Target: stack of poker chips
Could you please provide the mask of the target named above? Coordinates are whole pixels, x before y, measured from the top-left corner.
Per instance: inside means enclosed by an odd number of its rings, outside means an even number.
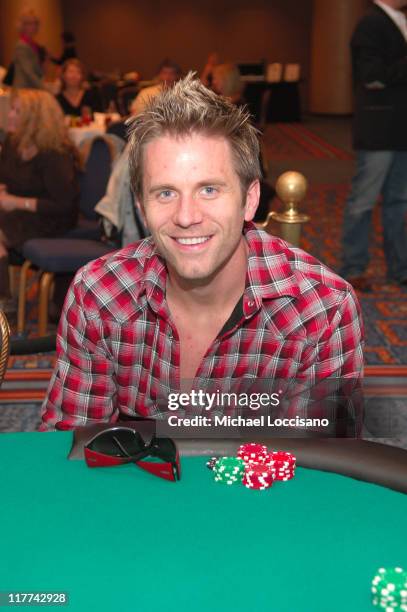
[[[271,471],[262,464],[250,464],[245,466],[245,470],[243,478],[242,483],[246,488],[259,490],[263,490],[267,489],[271,487],[273,483],[273,476]]]
[[[282,451],[275,451],[269,452],[265,445],[254,443],[247,443],[240,446],[237,453],[237,457],[223,457],[219,459],[214,457],[207,462],[207,466],[214,471],[215,481],[228,484],[242,483],[246,487],[250,489],[264,490],[270,488],[275,480],[283,481],[287,481],[293,478],[295,473],[296,460],[295,456],[290,453]]]
[[[372,591],[373,597],[372,601],[375,606],[379,607],[387,612],[392,612],[395,610],[407,611],[407,572],[398,566],[394,568],[380,568],[372,580]]]
[[[221,483],[231,485],[242,482],[242,478],[244,474],[245,463],[241,459],[234,457],[222,457],[217,460],[213,467],[214,475],[214,480]]]
[[[295,475],[296,457],[290,453],[281,451],[277,451],[268,453],[264,463],[271,471],[275,480],[284,481],[292,479]]]
[[[268,453],[268,449],[265,445],[254,443],[248,443],[240,446],[236,455],[244,461],[246,465],[258,465],[264,463]]]

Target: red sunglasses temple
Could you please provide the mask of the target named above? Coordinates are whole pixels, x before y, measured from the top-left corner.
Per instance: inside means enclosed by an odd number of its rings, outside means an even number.
[[[154,475],[171,481],[175,481],[180,480],[181,475],[180,466],[179,455],[177,450],[175,460],[174,462],[162,462],[164,463],[156,462],[143,461],[141,460],[136,462],[137,466]]]
[[[181,475],[180,468],[179,454],[177,450],[174,462],[153,462],[140,460],[135,462],[136,465],[142,469],[154,475],[171,481],[175,481],[179,480]],[[112,456],[97,452],[85,447],[84,452],[86,462],[89,467],[109,467],[121,465],[134,462],[133,458]]]

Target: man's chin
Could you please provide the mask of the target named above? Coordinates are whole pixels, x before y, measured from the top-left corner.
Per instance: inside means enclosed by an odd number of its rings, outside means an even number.
[[[182,267],[169,266],[169,272],[172,277],[177,280],[180,285],[199,286],[204,286],[210,283],[213,278],[215,273],[208,270],[201,269],[197,270],[186,269]]]

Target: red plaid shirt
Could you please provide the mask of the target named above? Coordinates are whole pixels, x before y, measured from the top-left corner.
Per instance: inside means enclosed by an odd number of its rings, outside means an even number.
[[[57,338],[57,362],[43,407],[43,429],[68,429],[100,421],[116,421],[121,415],[162,417],[159,399],[164,391],[179,387],[180,343],[165,300],[167,270],[151,239],[148,238],[90,263],[78,272],[67,296]],[[312,386],[326,380],[351,379],[358,382],[362,373],[362,327],[359,304],[350,285],[307,253],[261,231],[248,222],[243,229],[249,248],[246,288],[241,302],[206,353],[196,374],[196,380],[238,381],[247,380],[301,380]]]

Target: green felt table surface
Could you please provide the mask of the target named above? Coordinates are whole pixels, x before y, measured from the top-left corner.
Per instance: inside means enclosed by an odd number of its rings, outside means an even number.
[[[203,457],[182,458],[182,480],[177,483],[163,481],[132,465],[115,468],[87,468],[84,461],[67,461],[72,434],[68,432],[4,434],[0,435],[1,515],[0,591],[67,591],[70,604],[60,610],[130,612],[180,611],[361,612],[372,610],[370,587],[372,577],[379,566],[407,566],[407,496],[381,487],[334,474],[299,468],[293,481],[276,484],[268,491],[251,491],[240,485],[230,486],[215,483]]]

